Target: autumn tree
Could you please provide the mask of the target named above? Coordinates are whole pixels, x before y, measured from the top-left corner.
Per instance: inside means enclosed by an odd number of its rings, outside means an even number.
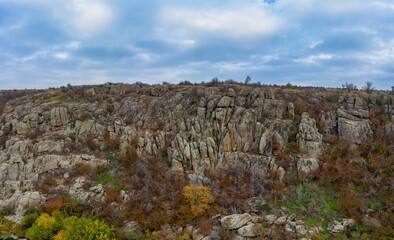
[[[209,188],[201,185],[196,186],[192,185],[188,185],[183,188],[182,194],[183,196],[189,204],[191,209],[191,214],[195,217],[197,217],[203,215],[206,211],[210,209],[210,205],[214,202],[214,198]]]

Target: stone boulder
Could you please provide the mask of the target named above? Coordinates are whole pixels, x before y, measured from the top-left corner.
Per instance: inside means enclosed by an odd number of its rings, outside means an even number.
[[[238,229],[240,228],[252,220],[254,218],[249,214],[245,213],[243,214],[235,214],[231,215],[221,218],[221,220],[220,221],[223,227],[229,230]]]
[[[63,107],[56,107],[51,110],[50,117],[51,126],[54,127],[61,127],[68,124],[69,120],[69,116],[68,113],[67,108]]]
[[[357,96],[353,95],[349,95],[340,98],[339,101],[342,105],[341,107],[337,109],[337,130],[339,135],[351,144],[361,144],[365,140],[370,139],[373,135],[373,134],[368,117],[369,117],[369,113],[366,105],[362,99]]]
[[[244,237],[257,237],[261,235],[263,230],[263,225],[258,223],[252,223],[238,229],[238,234]]]

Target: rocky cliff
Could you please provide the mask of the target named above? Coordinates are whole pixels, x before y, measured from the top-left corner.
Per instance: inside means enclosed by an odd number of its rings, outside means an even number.
[[[160,161],[167,175],[176,175],[188,184],[213,186],[221,183],[210,176],[222,170],[241,172],[248,172],[250,181],[260,178],[259,186],[271,179],[273,186],[286,186],[291,176],[301,174],[313,177],[322,166],[321,155],[339,138],[353,150],[378,137],[392,136],[394,129],[394,96],[384,92],[367,93],[360,91],[348,92],[340,90],[316,89],[289,89],[277,87],[262,87],[231,84],[212,86],[146,85],[106,84],[97,86],[65,87],[58,89],[28,91],[22,96],[12,97],[12,93],[3,92],[4,108],[0,124],[0,209],[11,208],[15,210],[16,221],[21,218],[24,211],[30,206],[39,206],[61,194],[77,199],[86,204],[97,202],[110,204],[113,212],[120,212],[136,198],[137,190],[125,182],[120,185],[98,180],[102,175],[97,169],[104,168],[113,175],[145,175],[143,185],[150,185],[146,174],[138,171],[139,167],[134,167],[136,159],[152,159],[145,164],[153,161]],[[265,235],[267,226],[247,215],[253,224],[234,228],[241,236],[250,238]],[[266,187],[264,191],[248,192],[248,199],[261,198],[276,189]],[[150,201],[136,201],[148,212],[158,204],[157,198]],[[230,204],[225,211],[229,214],[247,210],[241,209],[239,204]],[[107,192],[116,189],[116,198],[111,200]],[[125,163],[121,159],[134,154],[135,159]],[[215,197],[220,198],[224,196],[219,189]],[[260,207],[255,213],[264,214]],[[96,173],[85,174],[83,169]],[[387,147],[394,147],[391,141]],[[168,207],[167,211],[175,210]],[[127,164],[133,167],[128,169]]]

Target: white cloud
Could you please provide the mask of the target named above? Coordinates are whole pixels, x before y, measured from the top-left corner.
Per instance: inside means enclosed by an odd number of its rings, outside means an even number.
[[[67,60],[71,57],[70,56],[68,52],[57,52],[59,53],[55,53],[54,57],[59,60]]]
[[[80,48],[80,43],[76,41],[72,42],[71,42],[66,45],[65,48],[69,50],[76,50]]]
[[[309,46],[309,48],[313,49],[314,48],[319,45],[323,43],[325,41],[313,41]]]
[[[344,14],[358,11],[368,9],[368,4],[364,3],[359,0],[345,0],[347,1],[339,0],[322,1],[320,0],[296,0],[298,1],[290,0],[282,0],[277,2],[277,7],[283,10],[288,10],[290,14],[297,14],[310,12],[314,13],[323,14],[327,14],[333,16],[340,14]]]
[[[143,53],[139,53],[134,56],[134,58],[140,62],[145,63],[150,63],[154,61],[158,58],[158,56],[150,53],[145,53],[141,52]]]
[[[19,61],[23,63],[31,61],[38,59],[43,58],[48,55],[48,52],[46,51],[37,51],[30,55],[17,59],[17,61]]]
[[[313,64],[320,61],[324,60],[328,60],[333,58],[333,55],[329,54],[319,54],[317,55],[312,55],[307,57],[294,60],[296,62],[311,64]]]
[[[388,42],[380,41],[377,42],[378,49],[374,51],[367,53],[362,53],[355,56],[357,58],[367,62],[371,64],[377,65],[380,64],[388,63],[394,60],[394,40]]]
[[[42,0],[0,0],[0,4],[3,3],[24,5],[29,4],[47,10],[58,23],[62,27],[69,33],[73,35],[86,36],[92,36],[102,32],[107,29],[114,22],[115,16],[114,10],[106,0],[70,0],[64,1]]]
[[[377,1],[377,2],[370,3],[372,7],[373,6],[384,10],[387,9],[394,10],[394,5],[393,3],[381,2]]]
[[[103,1],[97,0],[72,0],[63,5],[60,4],[56,6],[51,6],[55,8],[53,8],[54,17],[60,21],[63,26],[67,29],[69,33],[75,34],[76,33],[82,36],[91,36],[102,32],[110,26],[114,19],[115,15],[113,9],[107,4]]]
[[[159,19],[163,29],[169,33],[174,33],[189,36],[187,35],[209,34],[215,36],[229,37],[237,39],[252,38],[271,35],[279,31],[279,30],[283,25],[283,19],[263,7],[254,6],[256,7],[230,8],[225,9],[219,8],[204,8],[200,9],[192,8],[187,8],[171,7],[165,8],[161,11]]]

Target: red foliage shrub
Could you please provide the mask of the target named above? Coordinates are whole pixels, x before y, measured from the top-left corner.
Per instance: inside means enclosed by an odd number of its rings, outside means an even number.
[[[74,165],[74,170],[79,174],[77,175],[83,176],[90,175],[92,172],[92,168],[90,164],[84,163],[78,163]]]
[[[49,214],[50,214],[55,210],[60,210],[63,206],[63,200],[62,196],[55,196],[57,197],[47,200],[43,207],[44,211]]]
[[[107,131],[106,130],[104,137],[104,143],[107,149],[107,150],[112,151],[119,150],[120,142],[120,138],[112,139],[109,132]]]
[[[361,205],[361,201],[359,197],[351,191],[347,191],[341,200],[339,206],[342,212],[344,212],[346,215],[347,216],[357,220],[361,220],[361,217],[362,215],[360,211]]]
[[[121,166],[125,169],[129,171],[133,171],[135,168],[134,164],[138,161],[139,157],[134,147],[130,147],[127,151],[125,155],[121,156],[120,161]]]
[[[209,236],[211,233],[211,229],[212,231],[213,224],[210,220],[209,218],[201,218],[198,220],[198,224],[197,226],[199,230],[199,233],[203,234],[205,236]]]
[[[106,165],[105,164],[102,164],[98,165],[95,169],[95,175],[98,175],[107,171],[108,169]]]
[[[105,191],[105,201],[108,203],[116,202],[117,203],[121,203],[120,194],[119,195],[119,190],[112,188],[110,188]]]
[[[58,185],[57,180],[53,177],[49,175],[42,175],[35,185],[35,188],[42,193],[47,194],[54,190]]]
[[[0,117],[2,115],[5,109],[5,103],[1,102],[0,103]]]

